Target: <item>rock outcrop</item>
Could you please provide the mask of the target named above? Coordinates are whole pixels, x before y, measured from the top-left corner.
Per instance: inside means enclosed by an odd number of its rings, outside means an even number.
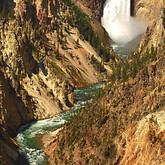
[[[32,100],[26,91],[22,90],[21,88],[16,85],[14,86],[17,87],[19,91],[20,89],[20,95],[22,96],[18,96],[17,93],[11,84],[7,76],[7,75],[1,60],[0,67],[0,78],[1,76],[0,83],[0,161],[1,163],[5,162],[7,164],[18,164],[19,156],[19,154],[17,150],[18,146],[17,145],[11,137],[15,136],[17,133],[17,128],[21,126],[21,125],[33,120],[34,118],[33,109],[34,109]]]
[[[140,48],[146,47],[146,48],[150,49],[152,46],[157,48],[159,50],[160,48],[160,50],[164,49],[164,42],[165,44],[164,38],[164,34],[165,32],[163,18],[164,20],[164,8],[165,8],[163,0],[161,0],[158,2],[155,0],[150,0],[152,1],[146,0],[136,0],[135,3],[135,11],[136,15],[143,19],[143,20],[147,22],[148,26],[148,27],[140,45]]]
[[[77,3],[83,10],[84,7],[89,8],[85,10],[88,12],[88,14],[92,14],[96,19],[100,20],[100,19],[102,15],[103,9],[104,4],[106,0],[74,0],[76,4]]]
[[[105,45],[110,45],[111,40],[110,39],[108,34],[105,30],[101,25],[99,22],[101,22],[101,18],[103,13],[103,7],[106,0],[73,0],[77,6],[81,9],[87,14],[91,16],[92,20],[91,24],[94,30],[97,34],[98,36]]]

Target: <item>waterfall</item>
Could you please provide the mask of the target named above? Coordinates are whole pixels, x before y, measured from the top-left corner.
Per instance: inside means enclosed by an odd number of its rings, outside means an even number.
[[[111,39],[118,45],[123,46],[127,44],[127,43],[131,41],[138,36],[144,33],[146,28],[146,24],[139,19],[140,18],[130,16],[131,5],[130,2],[132,0],[106,0],[104,7],[103,14],[103,16],[101,20],[102,25],[108,33]]]

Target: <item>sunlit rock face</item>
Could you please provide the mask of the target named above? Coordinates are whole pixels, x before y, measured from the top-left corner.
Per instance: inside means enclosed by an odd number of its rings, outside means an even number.
[[[134,6],[134,10],[136,15],[147,21],[148,27],[140,45],[141,49],[146,43],[149,50],[152,46],[157,47],[157,49],[161,51],[164,50],[164,34],[165,36],[164,29],[164,25],[163,21],[164,15],[164,6],[165,8],[164,0],[158,0],[160,1],[154,0],[136,0]],[[148,40],[147,44],[146,41],[146,40]]]
[[[130,11],[131,9],[131,4],[130,0],[107,0],[104,6],[103,15],[102,19],[101,20],[102,26],[105,28],[109,35],[112,40],[117,44],[121,46],[123,46],[138,36],[144,33],[146,28],[146,24],[139,18],[130,16],[132,15]]]

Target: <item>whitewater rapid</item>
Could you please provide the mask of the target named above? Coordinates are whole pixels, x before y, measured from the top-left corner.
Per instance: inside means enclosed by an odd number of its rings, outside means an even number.
[[[18,143],[20,146],[20,153],[22,153],[22,161],[24,165],[47,165],[46,158],[46,157],[42,148],[40,137],[43,134],[47,133],[51,131],[54,131],[60,128],[74,115],[79,111],[79,109],[85,106],[86,102],[92,102],[93,98],[96,94],[102,87],[104,83],[100,84],[97,84],[97,85],[80,88],[75,90],[75,95],[77,102],[74,106],[72,110],[68,111],[66,111],[58,116],[54,117],[54,118],[42,120],[26,124],[20,128],[17,136],[15,139]]]

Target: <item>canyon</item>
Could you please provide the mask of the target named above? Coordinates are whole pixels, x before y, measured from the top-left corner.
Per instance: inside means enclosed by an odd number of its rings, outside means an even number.
[[[48,160],[49,164],[94,164],[98,163],[107,164],[133,164],[137,163],[148,164],[163,164],[165,161],[165,134],[164,123],[165,115],[164,96],[165,80],[164,75],[165,71],[164,58],[164,4],[162,0],[158,4],[156,0],[134,0],[134,15],[140,17],[146,21],[148,25],[136,52],[129,55],[125,61],[115,54],[110,46],[110,40],[107,33],[100,23],[103,12],[103,7],[106,0],[76,0],[72,1],[46,0],[33,0],[29,1],[25,0],[1,0],[0,15],[0,129],[0,163],[11,164],[21,164],[18,150],[19,146],[13,139],[17,134],[17,131],[20,126],[28,122],[53,117],[71,108],[75,102],[74,89],[83,86],[93,84],[104,81],[110,81],[102,90],[98,99],[93,105],[80,114],[80,117],[75,116],[58,134],[54,139],[54,135],[50,140],[44,152],[49,156]]]
[[[1,77],[0,82],[0,125],[1,129],[0,146],[0,163],[6,162],[6,164],[18,164],[19,158],[19,154],[17,150],[19,146],[14,142],[13,137],[17,135],[17,131],[20,126],[28,122],[52,117],[64,111],[71,109],[75,101],[74,94],[74,88],[82,86],[97,83],[108,79],[108,75],[112,73],[112,70],[108,63],[115,67],[119,60],[115,58],[115,56],[112,50],[108,48],[104,48],[100,47],[97,52],[91,45],[87,35],[85,40],[84,37],[83,30],[81,33],[76,24],[77,16],[81,16],[82,12],[76,15],[74,10],[64,3],[57,0],[51,1],[43,0],[35,1],[9,0],[5,1],[1,0],[0,17],[0,73]],[[85,20],[79,20],[82,21],[87,21],[90,32],[93,38],[97,37],[90,24],[88,16],[84,14]],[[108,61],[103,64],[102,59],[99,55],[100,50],[108,54]],[[100,45],[102,41],[98,39],[96,47]],[[72,18],[74,14],[75,18]],[[93,58],[93,64],[91,61]]]
[[[161,0],[158,5],[156,0],[150,1],[136,0],[138,1],[134,1],[134,11],[135,16],[139,16],[147,22],[148,26],[143,36],[138,49],[127,57],[123,64],[119,64],[115,72],[111,77],[111,81],[101,90],[99,99],[90,106],[83,110],[79,115],[72,118],[72,121],[65,125],[62,131],[54,138],[54,142],[49,144],[45,150],[46,154],[49,155],[48,164],[133,164],[164,164],[165,160],[165,129],[164,124],[165,96],[164,90],[165,84],[164,74],[165,70],[164,65],[165,60],[164,57],[165,52],[164,45],[164,4]]]

